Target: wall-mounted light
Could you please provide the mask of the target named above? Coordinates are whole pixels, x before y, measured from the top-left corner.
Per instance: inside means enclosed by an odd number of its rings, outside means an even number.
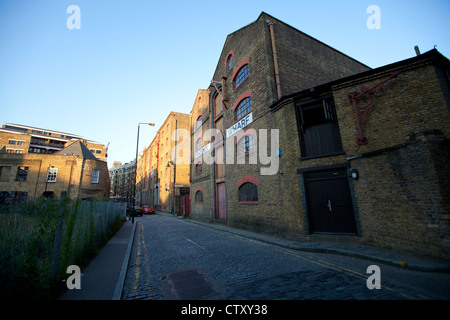
[[[351,175],[352,179],[357,180],[359,179],[359,174],[358,170],[354,169],[351,170]]]

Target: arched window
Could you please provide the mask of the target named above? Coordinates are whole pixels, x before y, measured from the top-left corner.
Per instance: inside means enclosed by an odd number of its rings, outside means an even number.
[[[197,119],[194,127],[195,129],[195,130],[202,126],[202,115],[200,115]]]
[[[236,108],[235,111],[236,120],[238,120],[252,111],[251,97],[247,97],[242,100]]]
[[[200,190],[196,192],[195,195],[195,202],[200,203],[198,202],[203,202],[203,192]]]
[[[257,186],[254,184],[250,182],[246,182],[239,187],[239,202],[257,202],[258,200],[257,190]]]
[[[228,70],[231,70],[233,66],[233,56],[234,55],[230,54],[227,59],[226,65],[227,65]]]
[[[239,202],[257,202],[258,200],[258,187],[254,184],[250,182],[246,182],[239,187]]]
[[[234,79],[234,88],[236,88],[248,77],[249,73],[248,64],[246,64],[240,68],[236,75]]]

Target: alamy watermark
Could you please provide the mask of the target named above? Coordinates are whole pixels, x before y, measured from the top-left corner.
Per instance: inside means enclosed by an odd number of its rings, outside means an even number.
[[[263,165],[260,169],[260,175],[274,175],[278,173],[279,167],[279,129],[270,129],[270,136],[268,129],[257,129],[240,130],[227,137],[224,142],[222,132],[216,128],[208,129],[202,134],[195,137],[194,150],[194,163],[219,164],[246,164],[247,157],[249,164],[259,164]],[[176,144],[171,153],[171,161],[176,164],[191,164],[191,135],[189,131],[185,129],[178,129],[172,132],[172,139]],[[195,143],[201,139],[200,146]]]
[[[371,5],[367,8],[366,13],[371,14],[367,19],[366,21],[366,25],[368,29],[381,29],[381,10],[379,6],[375,5]]]
[[[70,265],[69,267],[68,265],[66,272],[72,274],[66,281],[66,285],[69,290],[77,289],[81,289],[81,271],[79,266],[75,265]]]
[[[371,274],[368,278],[366,282],[367,288],[371,290],[376,289],[381,289],[381,271],[379,266],[375,265],[370,265],[367,269],[366,274]]]
[[[67,28],[70,30],[77,29],[81,29],[81,14],[80,7],[76,5],[69,5],[71,6],[67,7],[66,13],[71,15],[67,18],[66,23]]]

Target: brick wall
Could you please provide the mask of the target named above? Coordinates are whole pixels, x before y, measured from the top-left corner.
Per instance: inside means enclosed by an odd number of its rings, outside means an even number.
[[[449,187],[448,140],[450,128],[448,81],[439,66],[445,59],[437,63],[427,55],[362,73],[367,67],[316,40],[297,31],[268,15],[262,14],[257,21],[227,36],[213,79],[219,81],[226,77],[222,91],[227,104],[223,114],[225,130],[236,123],[234,108],[243,96],[251,96],[253,121],[239,135],[254,130],[258,142],[260,129],[278,129],[280,142],[279,170],[276,175],[265,176],[260,174],[262,163],[249,164],[249,155],[245,155],[246,164],[236,164],[238,155],[234,149],[234,164],[227,163],[225,167],[226,201],[227,216],[223,223],[238,227],[298,240],[311,240],[307,208],[303,170],[313,170],[336,165],[343,167],[350,177],[350,170],[358,169],[360,180],[348,180],[356,222],[357,240],[400,250],[417,252],[449,258]],[[340,154],[302,158],[295,103],[326,96],[332,96],[343,148]],[[195,175],[195,161],[192,157],[191,172],[192,217],[196,219],[216,219],[212,174],[213,166],[204,165],[201,175]],[[368,145],[357,145],[358,128],[353,107],[347,94],[360,91],[362,86],[369,88],[390,76],[395,71],[399,72],[398,76],[386,82],[376,97],[365,124],[363,134],[368,140]],[[269,30],[266,19],[273,21],[279,63],[282,92],[284,96],[300,90],[305,90],[279,101],[272,110],[268,107],[277,99]],[[257,184],[258,201],[251,203],[239,202],[238,183],[245,177]],[[244,62],[249,64],[249,77],[234,89],[232,81],[238,66]],[[211,126],[210,114],[207,119],[203,116],[202,133]],[[195,191],[203,190],[203,203],[195,203]],[[233,54],[233,68],[226,70],[226,59]],[[191,146],[193,154],[198,133],[192,132]],[[191,116],[195,120],[199,113],[194,104]],[[345,76],[349,77],[332,82]]]
[[[274,36],[278,58],[281,88],[282,95],[284,96],[328,82],[365,71],[369,70],[370,68],[333,48],[290,26],[272,17],[267,18],[273,22]]]
[[[106,162],[98,160],[77,158],[77,156],[53,155],[27,154],[22,155],[16,154],[0,154],[0,166],[10,166],[11,170],[8,180],[1,179],[0,184],[0,191],[19,192],[27,192],[28,197],[38,197],[42,196],[44,192],[52,192],[55,196],[59,197],[65,194],[71,198],[80,198],[93,197],[101,199],[109,197],[109,176]],[[25,181],[16,181],[18,166],[28,167],[28,173]],[[46,182],[47,172],[48,168],[52,166],[57,169],[57,173],[56,182]],[[91,176],[94,169],[100,171],[99,179],[99,183],[91,183]]]
[[[159,210],[171,212],[173,203],[174,181],[176,185],[187,187],[190,185],[189,179],[190,169],[189,161],[186,163],[178,163],[176,167],[176,179],[174,179],[174,168],[173,164],[167,165],[174,160],[175,150],[175,145],[177,145],[177,160],[186,152],[189,160],[189,135],[191,122],[190,115],[176,112],[171,112],[163,123],[150,146],[143,151],[142,156],[138,161],[137,190],[140,197],[140,205],[149,204],[154,204],[154,200],[152,196],[158,199]],[[177,143],[174,134],[176,128],[181,130],[185,130],[185,136],[181,136],[181,131],[177,135]],[[149,188],[149,178],[153,171],[153,174]],[[158,191],[157,195],[153,194]],[[179,206],[176,206],[177,211]]]
[[[227,219],[221,222],[243,228],[296,238],[305,237],[300,232],[302,228],[302,217],[291,203],[300,201],[301,195],[294,191],[299,188],[296,175],[289,176],[289,172],[295,172],[297,166],[288,154],[298,147],[298,137],[293,133],[296,129],[295,112],[287,109],[274,115],[270,111],[269,107],[277,98],[271,38],[267,20],[274,23],[276,49],[280,56],[279,58],[282,93],[286,95],[312,84],[333,80],[340,76],[349,75],[369,68],[293,28],[263,12],[256,21],[229,35],[226,40],[214,74],[213,80],[220,82],[224,79],[222,93],[226,101],[223,116],[225,130],[237,122],[234,108],[245,97],[251,97],[253,122],[246,129],[256,130],[255,142],[259,141],[259,129],[271,130],[279,128],[282,140],[280,171],[287,171],[273,176],[260,176],[261,164],[249,164],[248,155],[244,157],[247,164],[236,164],[238,155],[234,149],[234,164],[227,164],[225,168],[226,177]],[[217,218],[217,213],[213,211],[215,204],[208,201],[214,200],[215,192],[212,188],[212,167],[203,165],[203,173],[197,177],[195,173],[195,162],[191,166],[192,181],[191,195],[192,205],[192,217]],[[244,175],[258,179],[258,203],[240,203],[237,183]],[[233,79],[241,66],[248,62],[249,76],[237,88],[233,88]],[[203,189],[204,204],[196,204],[194,192],[198,186]],[[203,132],[210,127],[211,120],[203,115]],[[231,54],[233,59],[233,67],[228,70],[226,62]],[[192,149],[194,154],[197,135],[193,132]],[[199,116],[194,106],[191,114],[193,121]],[[290,150],[285,150],[288,142]],[[313,74],[312,70],[320,70]],[[293,136],[297,142],[292,142]],[[216,87],[221,87],[217,82]]]
[[[347,156],[364,155],[351,161],[352,168],[357,169],[361,178],[354,182],[355,193],[361,226],[362,241],[402,250],[444,257],[450,257],[449,206],[449,193],[448,178],[450,173],[449,158],[447,143],[450,132],[450,116],[446,99],[435,66],[427,61],[419,61],[395,70],[388,70],[377,75],[373,78],[359,78],[358,83],[350,82],[334,89],[334,96],[340,123],[342,140]],[[360,146],[356,144],[357,136],[355,114],[348,100],[348,93],[359,89],[363,85],[369,88],[387,77],[392,71],[398,71],[399,75],[385,84],[375,100],[364,128],[364,134],[368,140],[368,144]]]
[[[207,165],[210,154],[209,152],[198,158],[195,157],[196,147],[196,143],[199,138],[202,138],[202,147],[206,146],[209,142],[205,136],[207,130],[211,128],[211,123],[209,97],[209,90],[205,89],[202,89],[198,91],[191,113],[191,155],[190,174],[191,186],[190,190],[191,208],[191,217],[198,220],[207,221],[211,221],[211,213],[212,207],[211,198],[211,165]],[[199,190],[203,195],[203,201],[196,201],[196,194]],[[201,114],[202,120],[201,124],[196,122]],[[201,171],[197,171],[196,164],[200,165],[201,162]]]
[[[297,232],[299,238],[310,239],[303,175],[297,174],[296,169],[317,168],[333,165],[350,166],[348,170],[356,169],[359,173],[359,180],[349,179],[359,241],[400,250],[446,258],[450,256],[449,210],[450,206],[450,170],[448,140],[450,119],[445,83],[439,75],[439,70],[429,59],[418,60],[402,64],[348,80],[333,86],[332,90],[301,95],[275,110],[272,117],[280,129],[281,153],[279,182],[282,186],[278,196],[282,201],[281,207],[285,216],[285,229]],[[332,93],[334,99],[344,154],[302,160],[294,104]],[[368,139],[368,145],[357,145],[358,131],[353,107],[348,98],[349,92],[360,91],[361,85],[369,88],[391,75],[395,71],[399,72],[398,77],[387,82],[375,99],[364,128],[364,134]]]
[[[13,150],[19,150],[20,153],[28,153],[29,146],[31,137],[30,135],[10,132],[6,132],[0,131],[0,148],[1,150],[4,146],[5,148],[5,153],[8,149]],[[10,140],[16,141],[15,142],[15,144],[9,144]],[[20,145],[16,142],[19,142],[20,140]]]

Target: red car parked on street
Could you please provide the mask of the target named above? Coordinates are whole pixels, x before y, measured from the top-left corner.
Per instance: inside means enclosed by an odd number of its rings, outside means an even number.
[[[153,206],[154,205],[144,205],[142,208],[143,212],[146,214],[155,214],[156,212]]]

